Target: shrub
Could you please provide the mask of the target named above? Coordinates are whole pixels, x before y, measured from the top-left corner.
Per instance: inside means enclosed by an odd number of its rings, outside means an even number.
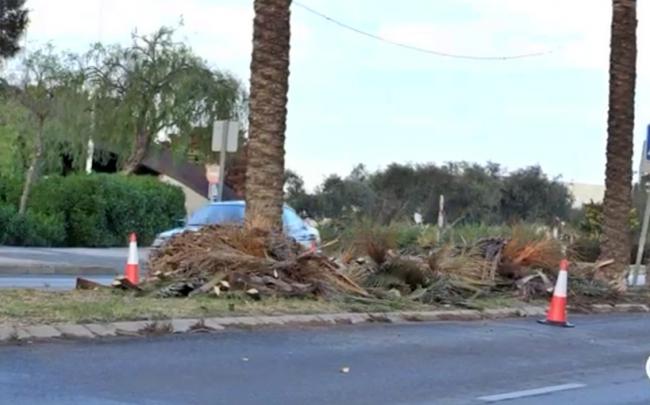
[[[22,189],[22,179],[14,176],[0,176],[0,203],[5,203],[17,206],[19,202],[20,196]]]
[[[42,179],[34,185],[29,202],[30,214],[35,219],[34,232],[43,237],[52,238],[48,243],[69,246],[79,246],[100,247],[125,245],[129,232],[137,232],[139,243],[146,245],[150,243],[157,233],[173,227],[177,220],[185,216],[184,195],[179,188],[160,182],[154,177],[99,174],[86,175],[82,174],[64,177],[54,176]],[[65,236],[60,238],[61,233]]]
[[[584,204],[584,217],[580,220],[579,229],[591,239],[597,239],[601,237],[604,218],[603,207],[602,203],[589,202],[591,203]],[[636,231],[639,227],[639,221],[638,214],[633,207],[630,211],[628,218],[628,224],[631,231]]]
[[[21,246],[25,245],[32,246],[60,246],[65,240],[65,228],[61,216],[50,216],[36,213],[29,211],[23,216],[19,216],[13,206],[7,205],[0,205],[0,244]]]

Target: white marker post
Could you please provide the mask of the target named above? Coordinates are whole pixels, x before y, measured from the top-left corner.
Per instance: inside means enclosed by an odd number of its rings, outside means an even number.
[[[212,151],[216,152],[220,152],[219,168],[218,199],[217,201],[223,201],[223,191],[225,179],[225,175],[227,152],[236,152],[238,147],[239,122],[235,121],[215,121],[213,126],[212,143]]]

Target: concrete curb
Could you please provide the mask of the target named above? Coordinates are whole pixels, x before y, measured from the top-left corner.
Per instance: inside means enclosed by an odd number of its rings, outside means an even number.
[[[490,319],[500,319],[522,317],[543,317],[546,313],[546,308],[537,306],[525,306],[516,308],[503,308],[480,310],[462,310],[410,311],[375,313],[347,313],[300,315],[223,317],[120,322],[107,323],[46,325],[28,326],[0,326],[0,343],[27,343],[57,339],[93,339],[118,336],[143,336],[205,332],[213,332],[229,329],[276,327],[354,325],[364,323],[402,323],[444,321],[470,321]],[[596,304],[591,306],[593,313],[650,313],[650,307],[644,304],[618,304],[614,305]]]

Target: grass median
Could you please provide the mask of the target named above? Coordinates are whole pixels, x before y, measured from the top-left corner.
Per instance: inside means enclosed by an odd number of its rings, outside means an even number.
[[[0,291],[0,324],[25,325],[63,323],[82,323],[136,320],[157,320],[177,318],[260,315],[306,314],[348,312],[387,312],[404,310],[415,311],[419,310],[428,311],[442,308],[441,306],[423,305],[406,299],[386,300],[352,300],[348,299],[334,300],[313,299],[265,298],[260,301],[256,301],[237,296],[220,298],[205,296],[186,298],[166,298],[140,297],[110,290],[84,291],[72,291],[66,292],[16,289]],[[518,303],[514,300],[502,298],[475,301],[472,306],[478,308],[509,307]]]

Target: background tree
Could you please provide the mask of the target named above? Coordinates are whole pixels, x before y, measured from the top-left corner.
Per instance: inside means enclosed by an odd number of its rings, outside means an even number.
[[[67,143],[73,139],[71,130],[61,134],[61,129],[57,127],[56,118],[75,117],[79,111],[73,111],[72,106],[77,104],[69,101],[78,99],[72,96],[76,91],[76,85],[82,80],[70,65],[69,60],[64,57],[57,55],[50,46],[27,55],[16,68],[15,79],[6,86],[6,95],[10,96],[6,101],[10,103],[16,103],[11,111],[18,125],[22,143],[29,146],[29,162],[25,173],[23,187],[19,205],[19,214],[24,214],[27,207],[27,203],[32,184],[37,176],[47,152],[49,156],[54,156],[60,160],[61,152],[58,144],[62,139]],[[57,138],[56,134],[63,135]],[[30,118],[26,119],[25,113]]]
[[[6,85],[4,91],[0,100],[0,175],[3,181],[13,178],[22,177],[29,164],[29,153],[24,134],[25,127],[28,127],[31,120],[28,112],[13,99],[7,91]]]
[[[604,219],[601,247],[601,257],[615,260],[613,264],[606,269],[606,277],[621,291],[626,289],[625,275],[630,261],[630,246],[628,220],[631,204],[632,165],[637,46],[636,41],[636,0],[612,0],[613,10],[611,28],[609,80],[609,99],[606,177],[605,181],[606,189],[603,204]]]
[[[18,42],[28,24],[28,13],[24,6],[26,0],[7,0],[5,1],[0,1],[0,58],[5,59],[14,56],[20,49]],[[3,102],[3,118],[0,130],[0,167],[2,173],[10,172],[13,173],[16,168],[14,165],[16,162],[15,155],[23,151],[17,150],[17,144],[13,141],[19,139],[16,130],[5,125],[8,122],[7,117],[14,115],[9,105]]]
[[[211,69],[185,45],[174,41],[172,29],[162,28],[150,36],[133,35],[132,45],[126,48],[116,45],[105,47],[98,43],[88,55],[90,67],[89,74],[96,113],[95,123],[98,141],[121,158],[122,171],[132,173],[144,159],[152,143],[157,140],[168,140],[177,150],[185,152],[192,146],[195,152],[210,151],[211,126],[215,119],[240,119],[243,109],[244,93],[239,82],[231,75]],[[202,154],[200,158],[209,158]]]
[[[246,199],[247,203],[246,220],[247,226],[252,226],[254,221],[257,225],[281,229],[281,221],[283,198],[284,162],[284,147],[286,123],[289,67],[290,33],[290,0],[254,0],[255,14],[253,32],[253,47],[251,69],[249,135],[246,186]]]
[[[506,221],[541,221],[550,222],[556,217],[563,219],[569,217],[572,201],[572,197],[566,187],[557,181],[550,181],[539,166],[535,166],[519,170],[508,175],[503,181],[500,205],[502,219]]]
[[[306,192],[304,184],[304,181],[300,175],[291,170],[286,170],[285,175],[284,187],[285,193],[285,199],[299,214],[303,215],[312,216],[320,209],[316,206],[317,200],[314,196]]]
[[[421,212],[425,223],[435,223],[437,219],[439,196],[443,194],[446,200],[446,211],[450,222],[497,224],[520,221],[552,222],[555,218],[568,219],[572,211],[572,198],[567,187],[556,179],[549,179],[538,166],[527,168],[504,174],[497,164],[489,163],[483,166],[464,162],[454,162],[439,166],[432,164],[411,165],[391,164],[385,169],[369,174],[363,166],[358,166],[346,177],[331,175],[311,194],[304,193],[304,187],[295,173],[287,177],[287,201],[299,211],[305,210],[314,217],[340,218],[352,215],[367,217],[384,224],[396,221],[410,220],[415,212]]]
[[[25,0],[2,0],[0,3],[0,57],[5,58],[14,56],[20,49],[18,42],[28,24],[28,11],[24,8]]]
[[[284,179],[285,197],[288,200],[298,198],[306,194],[304,186],[304,180],[298,174],[291,170],[286,170]]]

